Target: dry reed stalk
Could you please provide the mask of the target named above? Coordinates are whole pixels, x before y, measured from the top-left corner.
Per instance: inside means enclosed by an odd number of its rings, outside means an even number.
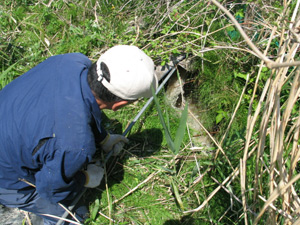
[[[265,139],[260,139],[257,153],[256,158],[255,174],[254,185],[254,202],[256,202],[256,200],[258,193],[258,185],[259,187],[258,180],[259,162],[261,160],[259,160],[263,154],[263,150],[262,146],[264,146],[264,143]],[[249,115],[251,115],[252,105],[254,101],[255,95],[257,93],[258,83],[261,76],[262,69],[264,65],[264,63],[262,60],[261,62],[258,73],[254,88],[250,103],[250,108],[249,106],[250,111]],[[277,29],[278,28],[273,28],[266,48],[264,52],[264,56],[265,54],[266,56],[269,49],[274,35]],[[265,128],[264,130],[264,135],[262,136],[265,136],[267,130]],[[259,110],[261,106],[261,103],[258,108]],[[267,84],[266,87],[268,86]],[[257,115],[258,117],[258,112]],[[257,116],[255,119],[256,120]],[[263,144],[262,142],[263,140]]]
[[[111,202],[109,192],[108,186],[106,181],[105,187],[106,187],[107,202],[109,203],[108,206],[109,215],[108,218],[111,218],[112,212]],[[110,219],[110,225],[112,221]]]
[[[130,195],[137,190],[142,186],[148,182],[158,174],[164,170],[161,169],[157,171],[150,174],[145,180],[140,183],[135,187],[125,194],[120,198],[115,200],[116,201],[113,201],[111,205],[115,204],[122,200],[126,197]],[[168,165],[172,164],[177,157],[177,155],[175,155],[173,159],[169,162],[167,163],[165,167]]]
[[[29,213],[26,211],[21,210],[21,212],[23,212],[25,216],[26,220],[26,225],[28,222],[28,225],[32,225],[31,220],[29,216]]]
[[[230,129],[236,114],[239,108],[241,103],[249,81],[250,74],[247,74],[246,82],[243,89],[238,102],[236,107],[235,108],[235,109],[231,117],[231,119],[225,132],[220,142],[221,147],[222,145],[224,140],[227,135],[227,134]],[[216,159],[218,155],[219,149],[218,149],[216,153],[214,158]]]
[[[290,215],[284,211],[275,207],[271,202],[270,207],[278,213],[282,215],[290,220],[291,220],[293,219],[291,215]],[[258,197],[263,201],[265,202],[267,201],[264,197],[259,195]]]
[[[247,159],[240,159],[240,182],[241,186],[242,202],[244,214],[244,220],[246,225],[248,225],[247,209],[246,194],[246,163]]]
[[[299,138],[300,120],[300,116],[298,116],[298,118],[295,124],[295,128],[293,139],[293,146],[291,156],[292,160],[291,161],[291,165],[289,173],[289,178],[291,178],[296,167],[298,160],[300,157],[300,151],[298,143]],[[300,115],[300,112],[299,113]]]
[[[41,215],[53,218],[67,222],[71,224],[80,225],[82,225],[82,223],[73,221],[69,219],[67,219],[60,217],[49,214],[41,214]]]
[[[266,210],[272,203],[278,197],[284,193],[291,185],[299,179],[300,179],[300,173],[293,178],[285,185],[279,186],[275,189],[271,195],[265,203],[262,209],[259,213],[259,214],[256,218],[254,222],[254,224],[258,224],[259,220]]]
[[[234,196],[234,193],[227,188],[225,187],[227,186],[221,185],[222,184],[218,182],[220,181],[218,181],[213,177],[211,177],[216,183],[222,186],[222,190],[223,189],[229,194],[231,198],[233,197],[236,201],[243,205],[242,199],[241,201],[235,194]],[[256,215],[256,213],[249,208],[246,209],[254,215]],[[229,182],[225,185],[229,185],[230,184],[230,180]],[[232,204],[231,207],[232,209]]]
[[[229,159],[223,149],[220,145],[215,139],[206,129],[193,113],[189,108],[188,110],[189,114],[193,117],[196,122],[200,125],[201,129],[203,129],[210,138],[218,148],[223,154],[225,157],[232,170],[234,170],[234,169]]]
[[[294,43],[291,39],[299,40],[298,34],[294,31],[300,24],[300,18],[298,10],[300,4],[300,0],[298,0],[294,9],[289,27],[289,33],[284,29],[281,30],[280,50],[276,61],[270,60],[267,56],[268,49],[277,28],[273,28],[264,54],[253,44],[239,24],[228,10],[214,0],[210,0],[228,16],[251,48],[262,61],[256,81],[249,109],[246,139],[243,159],[240,159],[240,181],[245,224],[248,224],[247,211],[247,201],[255,201],[262,196],[258,194],[266,191],[261,185],[259,189],[259,178],[265,177],[267,172],[269,179],[269,191],[267,192],[270,196],[256,218],[255,223],[257,223],[267,209],[276,209],[277,212],[282,212],[286,218],[292,219],[291,212],[295,211],[293,207],[299,207],[299,198],[295,192],[294,182],[299,179],[299,174],[295,176],[297,163],[300,157],[298,141],[299,137],[300,122],[299,115],[295,118],[290,118],[295,107],[300,94],[300,85],[299,68],[295,72],[290,72],[288,66],[299,66],[300,63],[293,61],[300,43]],[[250,143],[256,130],[255,125],[260,120],[259,133],[256,160],[256,166],[254,184],[254,198],[247,200],[246,191],[247,183],[252,184],[253,180],[246,180],[247,176],[247,166],[248,152],[250,149]],[[252,106],[263,64],[263,61],[270,68],[279,68],[273,69],[269,78],[266,82],[254,114],[252,114]],[[282,93],[284,86],[293,77],[293,82],[286,102],[282,103]],[[288,9],[292,1],[285,2],[285,9],[278,19],[278,21],[287,16]],[[267,220],[272,224],[277,224],[279,217],[274,217],[271,210]],[[290,144],[283,141],[288,139],[292,137],[293,145],[291,150],[288,148]],[[270,156],[269,161],[266,163],[262,157],[265,154]],[[277,199],[282,202],[281,207],[272,203]],[[267,170],[263,170],[262,164],[266,166]],[[290,223],[288,219],[285,224]],[[291,161],[291,165],[288,164],[289,160]],[[265,144],[269,142],[269,147]]]
[[[185,190],[182,195],[183,195],[190,191],[191,189],[192,188],[200,182],[201,182],[204,177],[211,169],[212,168],[209,168],[207,169],[199,176],[195,179],[188,189]]]
[[[272,69],[277,68],[293,66],[298,66],[300,65],[300,61],[296,61],[294,62],[290,61],[280,62],[282,63],[275,62],[264,55],[254,44],[247,35],[239,23],[231,13],[223,6],[217,1],[215,0],[209,0],[214,4],[226,14],[238,30],[246,42],[255,53],[257,57],[258,57],[266,63],[267,67]],[[297,5],[298,6],[299,1],[300,0],[298,0]]]
[[[100,215],[109,220],[110,222],[115,223],[115,220],[112,219],[104,214],[100,211],[98,212],[99,214]]]
[[[205,185],[202,179],[201,180],[202,187],[203,193],[203,197],[204,195],[206,199],[207,198],[207,194],[205,190]],[[207,208],[207,212],[211,223],[212,225],[212,222],[210,214],[210,208],[209,206],[205,207]],[[201,178],[201,173],[200,168],[196,160],[196,163],[199,175]],[[198,201],[200,205],[200,201],[198,197]],[[205,173],[207,171],[206,169]]]
[[[266,102],[270,107],[268,108],[269,112],[265,115],[269,115],[263,119],[265,119],[265,126],[264,130],[269,129],[270,147],[270,180],[269,187],[270,195],[273,196],[273,193],[277,191],[275,184],[279,184],[284,188],[292,177],[295,167],[291,166],[288,173],[288,168],[286,155],[289,150],[284,144],[285,134],[288,133],[287,127],[293,109],[300,93],[299,86],[299,72],[294,77],[294,81],[292,85],[288,99],[284,104],[281,104],[281,93],[287,77],[288,68],[281,68],[275,72],[275,78],[271,83],[268,97]],[[276,196],[281,198],[282,202],[282,210],[290,214],[289,204],[294,202],[293,197],[291,194],[293,187],[289,188],[286,188],[286,192]],[[282,50],[283,56],[285,52],[287,61],[292,61],[295,54],[295,50],[299,46],[294,44],[290,47],[289,44],[289,38],[283,43]],[[291,158],[292,162],[298,161],[299,156],[298,154],[291,155],[298,158]],[[276,219],[269,216],[269,220],[274,224],[277,223]],[[260,136],[260,139],[266,139],[266,133]],[[276,167],[279,171],[279,177],[275,172]],[[283,61],[283,57],[279,57],[277,61]],[[259,215],[260,217],[265,210],[264,207]],[[286,105],[284,110],[281,105]],[[271,196],[268,201],[269,203],[271,200]],[[267,119],[271,116],[271,120]],[[265,147],[263,143],[262,148]],[[286,223],[290,223],[287,220]],[[298,205],[297,203],[293,205]]]
[[[236,168],[235,168],[231,174],[221,183],[220,184],[215,190],[211,192],[207,198],[200,206],[195,209],[190,210],[182,212],[186,214],[189,213],[197,212],[203,209],[209,201],[213,198],[215,194],[217,194],[220,189],[224,186],[230,183],[239,175],[240,171],[238,167]],[[255,145],[252,150],[248,153],[248,158],[252,156],[256,149]],[[204,177],[203,176],[199,178],[201,179],[200,180]],[[205,172],[206,173],[208,170],[205,171]],[[195,181],[194,182],[195,184]]]
[[[192,213],[197,212],[203,209],[214,196],[222,187],[223,186],[233,177],[237,176],[239,173],[239,169],[237,168],[220,184],[214,191],[213,190],[201,205],[195,209],[190,210],[182,212],[186,214],[188,213]]]
[[[247,207],[246,204],[246,198],[245,194],[246,180],[244,177],[246,177],[246,162],[248,157],[247,157],[250,146],[250,145],[255,127],[256,122],[258,118],[266,96],[270,81],[270,79],[268,79],[263,90],[254,114],[253,117],[251,113],[252,107],[252,106],[256,92],[261,71],[264,64],[263,61],[260,66],[259,74],[258,74],[255,85],[253,94],[250,103],[248,115],[247,127],[246,140],[243,159],[241,162],[243,166],[241,166],[241,187],[242,191],[243,207],[245,215],[245,222],[247,218],[247,214],[245,211]],[[262,124],[266,125],[267,124],[267,120],[263,120]],[[260,132],[264,131],[265,134],[267,130],[268,129],[261,129]],[[264,137],[263,138],[259,140],[264,143],[265,141]],[[260,145],[258,145],[258,149],[261,149]],[[258,150],[258,152],[263,152],[260,150]],[[255,177],[258,177],[257,173]],[[265,53],[266,55],[266,50]]]
[[[160,170],[155,172],[154,172],[149,175],[144,181],[140,183],[135,187],[128,192],[120,198],[112,202],[112,205],[117,203],[122,200],[126,197],[128,196],[138,189],[143,185],[148,182],[160,172],[162,171]]]

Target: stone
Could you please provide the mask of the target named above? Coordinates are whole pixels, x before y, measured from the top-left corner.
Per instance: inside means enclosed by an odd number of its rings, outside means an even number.
[[[0,224],[3,225],[22,225],[25,221],[27,222],[23,224],[30,225],[43,225],[43,219],[39,217],[32,213],[28,213],[23,211],[17,208],[10,208],[0,205]],[[26,213],[28,214],[28,217],[26,219]]]

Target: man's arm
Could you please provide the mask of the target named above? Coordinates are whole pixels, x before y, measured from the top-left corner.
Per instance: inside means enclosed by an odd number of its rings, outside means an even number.
[[[56,203],[65,200],[72,199],[81,192],[85,184],[86,178],[83,172],[81,171],[84,166],[91,160],[91,156],[89,156],[85,150],[66,150],[58,149],[43,155],[43,158],[41,158],[43,166],[42,166],[41,170],[37,172],[35,176],[36,180],[36,187],[37,191],[43,198],[47,199],[51,202]],[[49,142],[54,141],[50,139]]]

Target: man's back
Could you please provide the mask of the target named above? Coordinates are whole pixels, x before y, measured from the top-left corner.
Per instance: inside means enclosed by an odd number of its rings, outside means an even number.
[[[36,175],[47,162],[51,166],[55,169],[56,165],[51,165],[51,158],[57,157],[57,169],[59,171],[62,163],[60,158],[66,157],[64,151],[75,151],[85,147],[78,145],[86,143],[86,135],[90,135],[90,130],[89,125],[85,122],[90,120],[90,113],[83,96],[82,83],[82,73],[84,73],[86,79],[87,70],[91,63],[87,57],[81,54],[76,53],[68,54],[51,57],[16,79],[0,91],[0,182],[0,187],[10,189],[19,189],[27,186],[26,183],[19,181],[19,179],[25,179],[35,184],[36,182]],[[51,140],[37,152],[37,146],[43,140]],[[44,179],[50,170],[42,172],[40,179]],[[93,140],[88,142],[90,150],[94,151]],[[86,157],[81,157],[84,162]]]

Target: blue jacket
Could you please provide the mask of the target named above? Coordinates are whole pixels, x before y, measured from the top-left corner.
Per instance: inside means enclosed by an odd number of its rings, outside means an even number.
[[[71,199],[81,191],[85,182],[85,178],[81,170],[92,158],[96,150],[95,143],[95,135],[93,127],[97,128],[97,136],[100,142],[107,134],[101,125],[101,112],[87,82],[87,75],[88,69],[91,65],[91,61],[79,52],[51,57],[16,79],[0,91],[0,187],[8,189],[21,190],[29,185],[19,179],[24,179],[36,185],[37,192],[43,197],[53,202],[58,202],[65,199]]]

